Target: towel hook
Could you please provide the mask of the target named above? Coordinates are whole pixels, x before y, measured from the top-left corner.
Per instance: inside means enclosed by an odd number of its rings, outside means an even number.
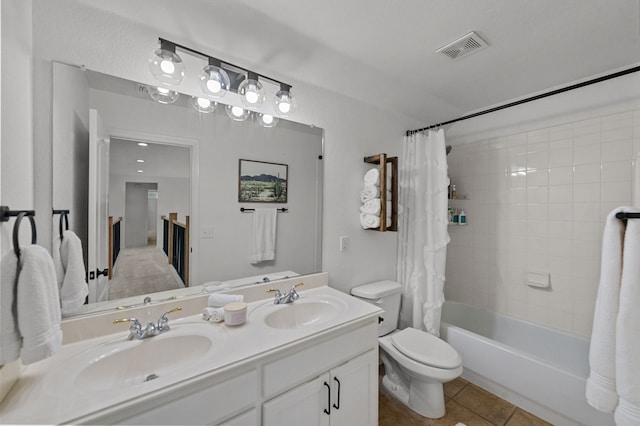
[[[63,238],[63,231],[65,230],[69,230],[69,226],[68,213],[64,212],[60,214],[59,229],[59,233],[61,241]],[[65,225],[64,230],[63,227],[63,220]]]
[[[16,220],[14,224],[13,235],[13,243],[14,251],[19,260],[21,251],[19,245],[19,229],[21,221],[23,217],[27,216],[30,222],[31,226],[32,239],[31,243],[35,244],[37,240],[37,236],[36,227],[34,216],[26,212],[20,212],[17,216]]]

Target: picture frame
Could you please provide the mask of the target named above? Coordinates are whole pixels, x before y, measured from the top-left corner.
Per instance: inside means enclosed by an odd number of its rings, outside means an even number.
[[[287,203],[288,193],[288,165],[284,164],[244,159],[239,159],[239,166],[238,189],[238,202],[264,203]]]

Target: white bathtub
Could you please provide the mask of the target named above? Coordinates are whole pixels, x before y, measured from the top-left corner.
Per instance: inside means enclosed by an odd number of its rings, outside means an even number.
[[[588,340],[571,334],[457,302],[446,302],[443,308],[441,337],[452,345],[462,355],[464,370],[462,377],[492,392],[555,425],[588,425],[599,426],[614,425],[613,415],[602,413],[589,406],[585,398],[585,385],[588,374]]]

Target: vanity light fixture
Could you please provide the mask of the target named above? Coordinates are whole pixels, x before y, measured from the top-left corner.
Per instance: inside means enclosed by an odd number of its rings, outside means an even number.
[[[250,110],[237,106],[230,105],[226,105],[225,110],[229,118],[235,121],[245,121],[250,115]]]
[[[208,65],[203,68],[199,75],[199,83],[202,90],[205,95],[215,98],[223,98],[230,88],[230,81],[229,76],[225,70],[222,67],[221,61],[215,58],[208,57]]]
[[[207,98],[193,96],[190,102],[193,108],[197,111],[203,113],[208,113],[212,112],[216,109],[217,103]]]
[[[147,90],[151,98],[161,103],[166,104],[171,104],[175,102],[179,98],[180,94],[176,91],[168,89],[163,87],[157,86],[148,86]]]
[[[168,85],[177,85],[181,83],[184,77],[184,65],[181,58],[176,53],[176,45],[166,40],[160,39],[160,48],[154,51],[152,55],[149,59],[149,69],[158,82]]]
[[[296,102],[295,98],[291,92],[291,86],[281,83],[280,86],[280,91],[276,92],[275,105],[276,109],[281,116],[287,116],[295,111],[296,107]]]
[[[278,122],[278,118],[272,115],[268,114],[261,113],[257,113],[256,115],[259,123],[262,127],[270,128],[275,126]]]
[[[241,98],[241,102],[248,108],[253,109],[260,107],[264,103],[265,97],[265,92],[263,86],[259,81],[259,75],[251,71],[248,71],[247,79],[243,80],[238,87],[238,94]]]
[[[244,121],[251,113],[246,109],[257,110],[264,104],[266,97],[265,82],[278,86],[280,90],[275,95],[274,114],[264,113],[265,117],[271,115],[274,119],[272,123],[267,123],[272,127],[277,121],[277,116],[287,116],[294,112],[296,106],[295,99],[291,93],[292,86],[277,80],[236,65],[205,54],[185,46],[160,38],[160,49],[156,50],[149,62],[151,71],[159,82],[166,85],[174,85],[180,83],[184,74],[184,66],[181,59],[177,54],[177,50],[206,59],[207,63],[198,75],[199,85],[204,95],[203,99],[220,99],[229,91],[237,93],[244,108],[227,105],[225,108],[229,116],[236,121]],[[163,103],[173,103],[177,99],[178,93],[160,86],[156,87],[151,86],[147,89],[153,99]],[[208,113],[193,104],[197,100],[192,100],[192,104],[199,111]]]

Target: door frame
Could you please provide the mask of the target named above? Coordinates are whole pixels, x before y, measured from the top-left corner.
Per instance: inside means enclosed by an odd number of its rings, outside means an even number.
[[[113,128],[110,132],[109,137],[112,138],[157,144],[179,146],[190,148],[190,186],[191,190],[190,199],[190,246],[191,250],[189,258],[190,262],[189,268],[190,286],[199,284],[199,270],[198,263],[199,243],[199,151],[199,140],[174,136],[170,136],[137,131],[126,129]]]

